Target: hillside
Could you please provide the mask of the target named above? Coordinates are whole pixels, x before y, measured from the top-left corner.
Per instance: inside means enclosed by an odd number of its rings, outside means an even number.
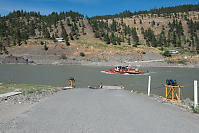
[[[38,12],[14,11],[6,16],[0,17],[0,53],[5,54],[11,54],[17,56],[25,56],[29,57],[36,56],[45,56],[54,57],[60,59],[65,58],[73,60],[80,59],[94,61],[98,61],[102,60],[106,61],[113,60],[121,62],[123,60],[130,61],[143,60],[147,53],[159,56],[169,49],[178,49],[182,54],[178,56],[173,56],[174,59],[182,59],[184,54],[191,57],[195,57],[199,52],[199,5],[184,5],[182,6],[170,7],[158,9],[153,9],[149,11],[143,11],[131,13],[130,11],[126,11],[119,14],[102,16],[97,16],[89,18],[79,13],[70,11],[58,13],[54,12],[46,16],[42,15]],[[55,38],[63,37],[66,42],[57,42]]]

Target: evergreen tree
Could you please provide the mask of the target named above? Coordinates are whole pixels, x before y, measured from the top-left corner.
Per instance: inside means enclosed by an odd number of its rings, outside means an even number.
[[[142,20],[140,18],[140,24],[142,24]]]
[[[66,46],[70,46],[70,44],[69,40],[65,40],[65,42]]]
[[[82,34],[85,35],[86,35],[84,28],[83,26],[82,28]]]
[[[27,44],[27,42],[28,41],[24,40],[24,44]]]
[[[152,24],[152,26],[155,26],[155,21],[153,19]]]
[[[108,33],[104,36],[104,42],[105,40],[106,44],[110,44],[110,41]]]
[[[48,47],[45,43],[44,48],[45,49],[43,50],[48,51]]]
[[[66,41],[68,41],[68,35],[63,25],[62,28],[62,34],[61,34],[63,39]]]
[[[131,45],[130,38],[129,36],[128,41],[128,45]]]
[[[16,37],[17,41],[17,43],[20,47],[22,39],[21,38],[21,34],[19,29],[18,28]]]
[[[71,40],[75,40],[74,39],[72,34],[71,31],[69,35]]]
[[[117,44],[116,39],[116,38],[113,32],[112,31],[110,39],[112,44],[115,45]]]
[[[141,32],[144,36],[144,29],[145,28],[141,27]]]
[[[133,39],[136,44],[138,44],[139,40],[139,38],[137,34],[136,28],[134,28],[136,27],[132,28],[132,33]]]
[[[134,24],[136,24],[136,20],[134,18]]]
[[[117,32],[117,23],[113,18],[111,26],[111,31],[116,32]]]
[[[54,33],[52,36],[52,40],[55,41],[56,39]]]
[[[197,36],[196,37],[196,51],[198,55],[199,53],[199,40]]]
[[[14,40],[13,45],[16,46],[17,44],[16,45],[16,40]]]
[[[176,47],[177,37],[176,38],[176,33],[174,31],[173,36],[173,40],[172,41],[174,45],[174,47]]]
[[[2,42],[0,42],[0,52],[2,52],[3,46]]]

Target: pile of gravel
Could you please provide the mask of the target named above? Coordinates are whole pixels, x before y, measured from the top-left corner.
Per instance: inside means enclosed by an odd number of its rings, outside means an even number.
[[[155,100],[164,104],[168,104],[177,106],[181,108],[181,109],[186,111],[193,112],[193,108],[192,108],[194,104],[193,100],[192,102],[189,98],[187,98],[181,102],[172,102],[167,100],[163,100],[163,97],[161,96],[155,96],[154,98]]]
[[[21,94],[15,95],[13,96],[0,98],[0,103],[16,104],[32,104],[40,101],[42,98],[52,95],[58,91],[54,89],[41,89],[38,91],[39,90],[33,91],[27,90],[25,91]]]

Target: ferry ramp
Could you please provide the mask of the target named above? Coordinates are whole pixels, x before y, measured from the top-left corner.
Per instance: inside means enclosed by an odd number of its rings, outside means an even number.
[[[199,116],[179,109],[179,108],[173,106],[160,103],[156,101],[151,98],[141,94],[134,94],[129,91],[125,90],[120,90],[90,89],[84,88],[86,89],[73,89],[69,90],[61,91],[56,94],[45,99],[38,103],[29,110],[25,112],[9,122],[9,126],[6,126],[0,123],[0,132],[3,133],[166,133],[170,132],[175,133],[199,133]]]

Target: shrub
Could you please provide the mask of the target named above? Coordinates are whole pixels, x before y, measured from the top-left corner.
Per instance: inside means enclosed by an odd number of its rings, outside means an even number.
[[[166,62],[169,64],[174,64],[176,62],[173,60],[167,60]]]
[[[45,43],[44,48],[44,50],[47,51],[48,49],[48,47]]]
[[[195,107],[197,108],[192,107],[193,111],[193,113],[198,113],[199,115],[199,106]]]
[[[44,42],[42,41],[39,42],[41,43],[39,44],[44,45]]]
[[[27,42],[28,41],[24,40],[24,43],[27,44]]]
[[[187,61],[185,60],[167,60],[166,62],[169,64],[174,64],[174,63],[186,65],[187,63]]]
[[[182,64],[186,65],[186,63],[187,65],[186,60],[178,60],[178,64]]]
[[[164,48],[162,47],[159,48],[160,51],[164,51]]]
[[[65,42],[66,46],[70,46],[70,43],[67,41]]]
[[[171,53],[170,55],[169,51],[165,51],[162,55],[166,57],[171,57]]]
[[[83,57],[86,55],[82,52],[80,52],[80,56]]]
[[[29,89],[25,92],[28,94],[30,94],[34,93],[34,90],[33,89]]]
[[[133,47],[137,47],[137,44],[134,44]]]
[[[64,54],[62,54],[60,58],[61,59],[65,59],[63,60],[67,59],[66,55]]]
[[[146,54],[146,52],[144,51],[142,51],[142,54]]]

